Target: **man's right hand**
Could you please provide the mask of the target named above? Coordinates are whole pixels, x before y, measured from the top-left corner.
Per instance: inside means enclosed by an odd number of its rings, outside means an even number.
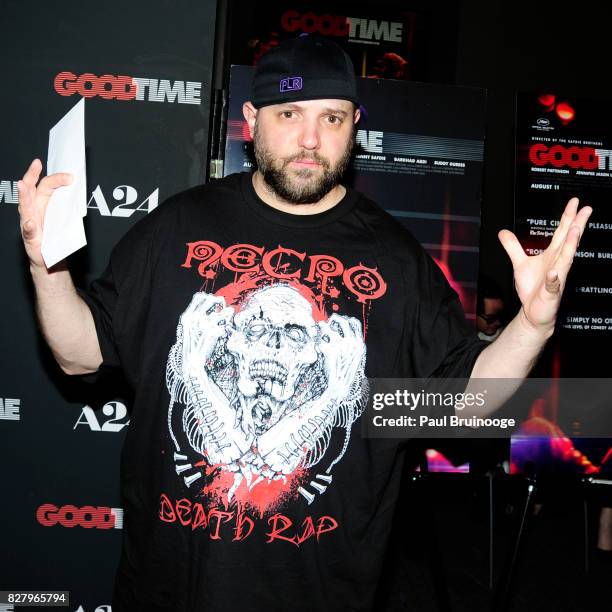
[[[65,259],[53,267],[53,273],[49,272],[43,260],[41,251],[43,227],[46,209],[51,195],[57,188],[71,183],[72,175],[65,173],[57,173],[45,177],[39,182],[42,166],[40,159],[34,159],[22,180],[18,181],[20,227],[24,245],[30,262],[30,270],[36,294],[36,310],[42,332],[56,360],[66,374],[84,374],[97,371],[103,360],[94,321],[89,307],[77,293]]]
[[[59,187],[70,184],[72,180],[72,175],[67,173],[58,173],[47,176],[38,182],[42,169],[42,162],[35,158],[22,178],[17,184],[19,199],[20,228],[23,241],[31,266],[46,269],[41,252],[42,236],[45,213],[49,200],[53,192]]]

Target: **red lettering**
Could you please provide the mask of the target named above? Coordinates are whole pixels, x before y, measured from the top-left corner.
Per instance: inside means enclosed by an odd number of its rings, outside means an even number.
[[[237,518],[235,530],[235,535],[232,541],[240,541],[245,539],[252,533],[255,524],[253,520],[244,513],[240,513]],[[244,526],[247,525],[248,532],[244,533]]]
[[[539,143],[531,146],[529,152],[529,158],[531,163],[537,166],[543,166],[547,163],[547,159],[545,155],[542,157],[543,154],[545,154],[548,148],[546,145]]]
[[[189,525],[191,521],[191,503],[189,499],[184,498],[177,501],[175,506],[177,515],[179,520],[183,526]]]
[[[567,156],[568,151],[563,146],[559,145],[555,145],[549,149],[548,156],[548,160],[553,166],[558,168],[562,167],[566,165],[566,160],[569,161],[569,156]]]
[[[52,504],[43,504],[37,509],[36,516],[37,521],[43,526],[48,527],[55,525],[57,522],[54,517],[52,518],[53,513],[57,512],[58,508]]]
[[[335,530],[338,526],[338,522],[330,516],[323,516],[318,519],[316,533],[318,542],[320,536],[324,533]]]
[[[196,241],[198,242],[187,243],[188,249],[186,260],[180,267],[191,268],[191,263],[193,259],[201,262],[197,269],[200,276],[205,277],[207,269],[209,266],[218,260],[223,252],[223,248],[215,242],[209,241]]]
[[[297,540],[298,544],[300,544],[315,535],[315,530],[313,520],[310,516],[304,520],[302,524],[303,526],[303,530],[302,534],[297,536]]]
[[[205,511],[201,503],[195,503],[194,507],[195,510],[192,525],[192,531],[201,526],[206,527],[208,523]]]
[[[360,265],[345,270],[343,277],[344,284],[353,294],[357,296],[359,302],[363,302],[380,298],[386,292],[387,286],[384,280],[375,268],[370,268]]]
[[[115,527],[116,516],[112,512],[111,508],[107,507],[94,508],[90,506],[82,507],[82,511],[85,511],[85,508],[91,508],[94,525],[91,525],[99,529],[111,529]],[[80,523],[85,527],[84,523]]]
[[[137,85],[133,81],[132,77],[128,76],[120,76],[116,77],[113,89],[116,100],[130,100],[135,98],[137,93]]]
[[[307,255],[298,251],[280,246],[267,252],[263,248],[248,244],[233,245],[225,249],[213,241],[198,241],[185,244],[189,250],[181,267],[191,268],[194,261],[199,261],[198,274],[207,279],[216,277],[219,262],[228,270],[235,272],[249,272],[258,273],[262,270],[270,277],[281,280],[300,279],[303,273],[304,265]],[[361,264],[345,270],[341,260],[329,255],[313,255],[309,257],[308,273],[304,281],[312,283],[319,282],[321,294],[337,297],[338,291],[329,280],[335,277],[340,277],[346,287],[361,303],[379,298],[386,293],[387,285],[376,268],[370,268]]]
[[[574,146],[569,148],[568,148],[564,158],[567,165],[574,169],[582,168],[589,169],[597,169],[599,160],[594,148],[589,148],[581,149],[580,147]]]
[[[83,506],[80,511],[80,523],[83,528],[92,528],[99,525],[102,528],[112,528],[112,524],[108,526],[108,520],[104,520],[105,516],[104,511],[101,512],[92,506]],[[110,515],[110,508],[109,513]]]
[[[73,73],[68,71],[64,71],[57,74],[54,80],[54,88],[57,93],[63,96],[69,96],[77,93],[86,98],[91,98],[95,96],[99,96],[105,99],[112,99],[127,100],[136,98],[137,88],[133,81],[132,77],[126,76],[116,76],[109,74],[105,74],[99,77],[91,73],[84,73],[78,77]]]
[[[269,543],[277,539],[286,541],[298,546],[298,544],[295,540],[295,537],[289,537],[280,535],[292,526],[292,521],[284,515],[277,513],[268,519],[268,522],[271,526],[271,532],[266,534],[268,538],[265,543]]]
[[[73,505],[66,505],[61,508],[58,513],[57,516],[60,523],[61,524],[66,527],[75,527],[78,523],[78,508]]]
[[[75,74],[71,72],[61,72],[54,78],[54,88],[58,94],[64,96],[68,96],[72,95],[76,92],[77,88],[75,84],[73,83],[77,78]]]
[[[324,255],[315,255],[310,257],[311,262],[308,275],[304,280],[311,282],[315,282],[317,276],[321,282],[321,292],[324,294],[329,294],[327,283],[328,279],[332,277],[341,275],[344,268],[341,262],[335,257]]]
[[[242,272],[251,271],[255,272],[259,271],[259,265],[257,262],[258,255],[260,258],[264,251],[263,247],[258,247],[248,244],[238,244],[230,247],[225,250],[221,258],[221,263],[229,270],[236,272]]]
[[[293,32],[299,29],[300,25],[299,18],[299,13],[294,10],[287,10],[281,17],[281,25],[286,31]]]
[[[91,98],[97,95],[97,79],[96,75],[89,73],[85,73],[79,77],[77,82],[78,86],[78,93],[85,98]]]
[[[111,99],[115,97],[114,91],[115,77],[112,75],[107,74],[100,77],[97,82],[96,93],[101,97],[105,99]]]
[[[319,17],[318,25],[318,29],[319,33],[325,36],[335,35],[338,36],[342,36],[348,34],[348,29],[343,33],[337,34],[337,28],[339,24],[342,28],[342,25],[347,24],[346,19],[341,17],[340,19],[340,23],[338,23],[338,19],[328,14],[324,14]]]
[[[301,27],[302,31],[308,33],[312,33],[316,32],[318,28],[318,24],[317,15],[311,12],[306,12],[308,13],[303,14],[301,20]]]
[[[562,168],[566,166],[575,169],[580,169],[593,170],[598,168],[599,164],[599,157],[594,148],[573,146],[568,148],[560,144],[554,145],[549,148],[545,145],[541,143],[536,143],[529,148],[529,159],[532,164],[541,167],[549,164],[557,168]]]
[[[210,533],[210,538],[216,540],[222,539],[219,533],[221,524],[229,522],[233,516],[235,512],[227,512],[214,509],[209,512],[208,517]],[[213,533],[212,529],[212,523],[213,517],[217,519],[216,527]]]
[[[59,524],[68,528],[72,528],[78,525],[84,528],[89,529],[95,528],[102,529],[112,529],[115,525],[115,518],[110,507],[96,507],[89,505],[79,508],[74,505],[66,505],[59,508],[51,504],[43,504],[38,509],[36,515],[37,520],[42,526],[49,527]]]
[[[317,33],[328,36],[346,37],[349,33],[349,22],[345,16],[333,16],[328,14],[318,15],[311,11],[301,14],[295,10],[287,10],[281,17],[281,25],[284,30],[291,32],[301,31],[307,33]]]
[[[209,528],[209,537],[213,540],[222,540],[221,529],[222,524],[233,522],[233,541],[244,541],[253,534],[256,521],[245,512],[224,511],[215,507],[207,511],[201,503],[193,503],[186,497],[173,502],[164,494],[160,494],[160,519],[166,522],[176,522],[177,518],[183,526],[191,526],[192,531],[199,527]],[[80,509],[73,506],[64,506],[59,510],[51,504],[46,504],[39,507],[36,518],[41,524],[48,526],[56,524],[59,519],[62,524],[72,527],[76,524],[81,524],[85,527],[109,528],[115,525],[111,508],[86,506]],[[301,532],[290,535],[294,523],[286,516],[278,513],[267,519],[270,530],[266,535],[266,544],[275,540],[285,541],[297,546],[314,537],[318,540],[322,534],[335,530],[338,526],[338,522],[330,516],[322,516],[316,521],[309,515],[301,523]]]
[[[172,503],[166,495],[162,493],[160,497],[161,504],[159,516],[162,521],[169,522],[176,522],[176,515]]]
[[[266,253],[262,260],[263,270],[269,275],[274,278],[283,279],[299,278],[301,273],[300,269],[289,272],[291,265],[290,261],[287,261],[288,257],[283,257],[283,255],[296,257],[300,262],[304,262],[305,253],[300,253],[291,249],[286,249],[280,246]],[[272,261],[276,258],[276,261]]]
[[[107,521],[104,520],[105,516],[104,511],[100,511],[92,506],[83,506],[77,513],[78,524],[85,528],[91,528],[99,526],[102,528],[107,528]]]

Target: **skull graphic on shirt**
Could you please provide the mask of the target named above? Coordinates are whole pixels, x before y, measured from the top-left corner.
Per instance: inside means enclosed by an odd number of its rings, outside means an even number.
[[[233,327],[226,344],[227,350],[234,358],[238,369],[237,389],[252,407],[255,433],[259,435],[279,420],[283,406],[296,394],[296,386],[306,372],[317,360],[316,342],[318,329],[312,316],[310,304],[293,289],[281,286],[276,288],[256,292],[243,308],[234,316]]]
[[[367,393],[367,383],[364,376],[365,350],[360,321],[334,313],[325,320],[314,321],[312,304],[295,287],[283,282],[252,290],[238,306],[228,305],[223,297],[201,292],[196,293],[178,322],[177,339],[170,352],[167,368],[167,384],[171,397],[171,411],[176,403],[183,406],[181,428],[191,450],[206,457],[208,463],[233,473],[235,481],[228,498],[245,478],[250,488],[263,480],[283,479],[297,469],[311,467],[320,461],[327,450],[333,427],[345,428],[346,441],[340,456],[330,463],[329,471],[346,449],[352,423],[360,416]],[[186,451],[171,423],[171,432],[178,454]]]

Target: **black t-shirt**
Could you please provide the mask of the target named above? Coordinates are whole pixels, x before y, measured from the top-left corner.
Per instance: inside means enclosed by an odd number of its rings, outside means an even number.
[[[359,421],[368,393],[367,377],[467,377],[483,345],[465,320],[459,300],[434,262],[408,231],[368,198],[350,189],[340,203],[323,213],[297,216],[271,208],[257,197],[249,174],[237,174],[174,196],[128,231],[113,250],[107,269],[83,296],[93,313],[104,362],[100,371],[120,367],[136,394],[121,461],[121,488],[124,517],[123,549],[116,579],[113,610],[159,610],[348,611],[373,609],[401,479],[405,447],[401,441],[362,438]]]

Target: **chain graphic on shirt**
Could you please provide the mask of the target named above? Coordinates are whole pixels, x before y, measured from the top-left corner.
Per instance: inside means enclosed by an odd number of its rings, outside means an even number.
[[[335,313],[328,317],[312,316],[318,311],[296,284],[277,282],[252,289],[237,303],[228,304],[224,296],[198,291],[180,318],[176,340],[168,357],[166,379],[170,396],[169,427],[175,446],[176,470],[188,487],[200,482],[206,474],[214,473],[227,483],[226,502],[231,502],[240,487],[244,485],[249,493],[260,487],[276,483],[293,484],[310,505],[317,493],[324,493],[332,480],[332,469],[346,452],[352,424],[360,417],[367,398],[368,388],[364,372],[366,352],[361,323],[358,319]],[[319,465],[329,447],[332,431],[336,427],[345,429],[344,442],[341,449],[331,462],[307,484],[304,480],[307,469]],[[204,464],[189,463],[188,451],[204,458]],[[179,441],[177,433],[188,443],[188,450]]]

